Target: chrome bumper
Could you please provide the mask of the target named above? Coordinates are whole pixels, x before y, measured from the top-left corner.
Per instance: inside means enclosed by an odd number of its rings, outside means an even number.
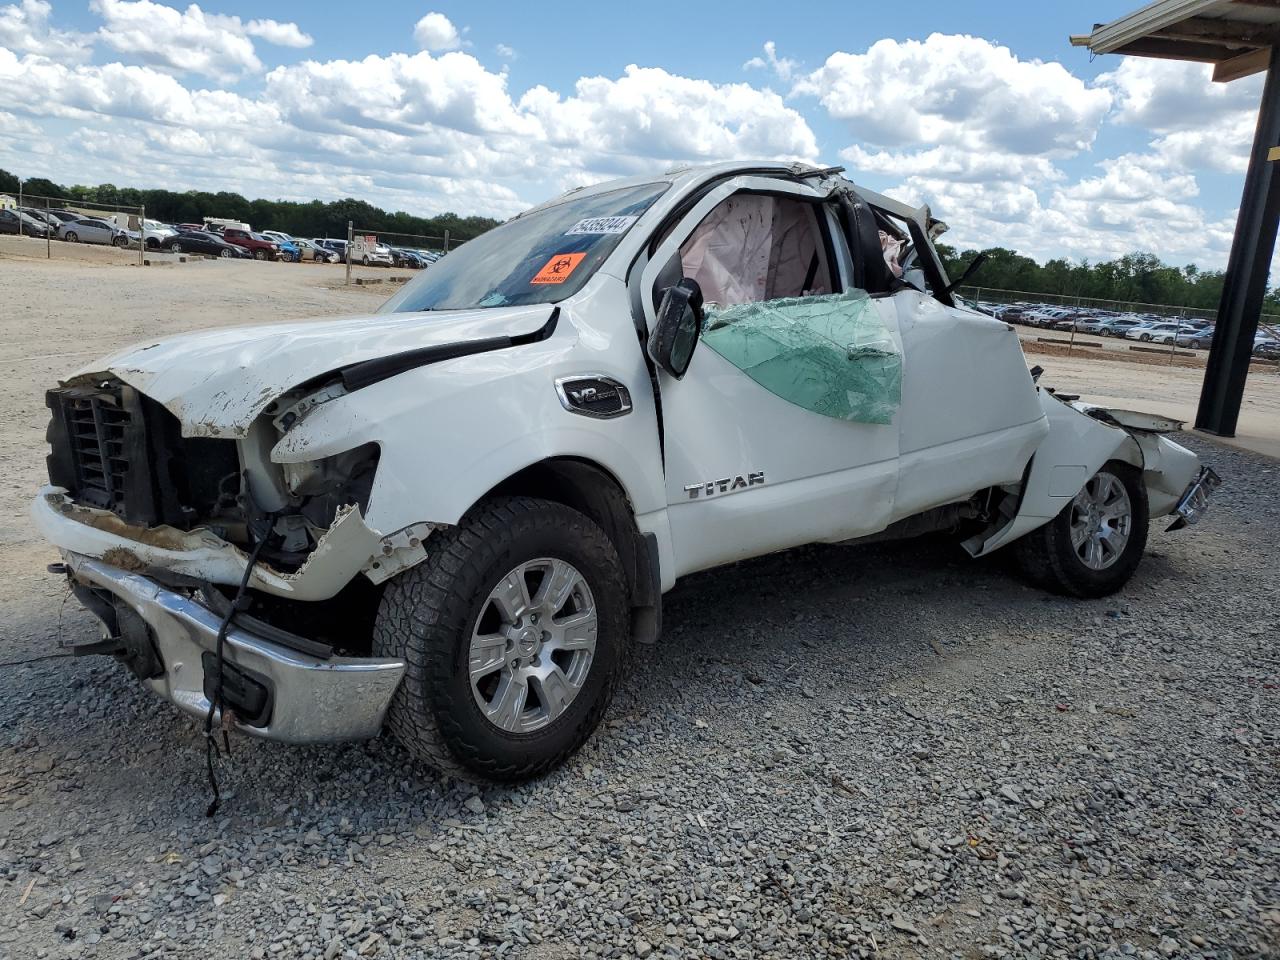
[[[375,737],[380,731],[389,702],[406,669],[403,660],[335,657],[321,660],[282,646],[234,626],[226,633],[224,660],[266,683],[270,697],[270,715],[261,727],[238,721],[236,727],[248,735],[292,743],[328,742]],[[141,682],[188,713],[203,719],[209,711],[202,655],[215,649],[221,618],[202,605],[147,578],[79,554],[63,552],[72,579],[85,586],[103,590],[135,612],[147,624],[164,669],[160,674]]]
[[[1196,477],[1182,494],[1172,512],[1177,516],[1174,522],[1168,527],[1166,532],[1176,530],[1197,523],[1208,509],[1208,498],[1221,483],[1221,478],[1210,467],[1202,466]]]

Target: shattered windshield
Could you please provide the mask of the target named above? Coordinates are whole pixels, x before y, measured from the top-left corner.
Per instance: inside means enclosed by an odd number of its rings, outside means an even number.
[[[510,221],[457,248],[429,268],[384,305],[380,312],[405,312],[463,309],[558,302],[576,293],[604,261],[638,219],[668,187],[667,183],[653,183],[570,199]]]

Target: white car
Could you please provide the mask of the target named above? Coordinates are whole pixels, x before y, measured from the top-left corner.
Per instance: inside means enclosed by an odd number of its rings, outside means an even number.
[[[1174,322],[1156,322],[1154,323],[1141,324],[1125,331],[1124,336],[1129,339],[1162,344],[1168,344],[1173,343],[1178,334],[1186,332],[1191,328],[1187,325]]]
[[[352,262],[359,262],[365,266],[380,266],[393,267],[394,259],[390,248],[382,244],[378,244],[372,250],[367,250],[359,256],[358,260]]]
[[[369,316],[208,330],[151,342],[90,364],[50,391],[50,480],[32,504],[36,526],[60,551],[71,589],[103,622],[107,639],[90,649],[119,657],[149,688],[211,724],[219,717],[247,734],[298,743],[374,737],[385,722],[420,759],[458,776],[517,781],[554,768],[598,727],[633,644],[659,641],[663,593],[691,573],[816,541],[841,544],[951,530],[974,557],[1010,547],[1033,582],[1064,594],[1095,598],[1122,589],[1141,561],[1151,519],[1172,515],[1174,528],[1197,521],[1218,478],[1169,436],[1175,421],[1067,401],[1037,386],[1010,325],[952,305],[954,287],[928,237],[942,226],[929,213],[860,188],[827,169],[756,162],[719,164],[587,187],[540,206],[457,248]],[[881,245],[882,231],[902,243],[919,286],[895,278]]]
[[[58,228],[56,234],[59,239],[71,242],[123,246],[128,246],[131,241],[129,234],[106,220],[94,217],[83,217],[64,221]],[[131,242],[136,242],[136,234],[134,234]]]

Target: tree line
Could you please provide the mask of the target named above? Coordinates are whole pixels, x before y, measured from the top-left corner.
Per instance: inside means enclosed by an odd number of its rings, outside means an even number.
[[[388,212],[358,199],[300,202],[259,199],[249,200],[237,193],[123,188],[111,184],[64,186],[40,177],[23,182],[24,194],[93,203],[145,206],[148,217],[169,223],[198,222],[205,216],[244,220],[258,229],[278,230],[304,237],[345,237],[348,221],[371,231],[442,237],[447,229],[452,241],[468,240],[497,225],[498,221],[485,217],[463,217],[451,212],[434,217],[418,217],[402,211]],[[1211,311],[1218,307],[1224,283],[1223,271],[1201,270],[1191,263],[1182,267],[1170,266],[1151,253],[1134,252],[1112,260],[1096,262],[1052,259],[1043,264],[1004,247],[986,248],[987,260],[969,280],[966,286],[1072,298],[1172,305]],[[958,277],[978,252],[937,244],[950,277]],[[0,191],[17,195],[18,177],[0,169]],[[1280,290],[1269,291],[1262,311],[1280,314]]]
[[[21,182],[24,196],[47,197],[71,203],[93,203],[135,208],[145,206],[147,217],[166,223],[200,223],[205,216],[239,220],[250,223],[255,230],[276,230],[302,237],[346,237],[348,220],[357,228],[377,232],[442,238],[447,230],[452,242],[469,240],[497,225],[499,221],[487,217],[463,216],[451,212],[432,217],[419,217],[402,211],[390,212],[353,197],[330,201],[313,200],[308,202],[259,199],[249,200],[237,193],[194,191],[178,192],[160,189],[141,189],[104,184],[96,186],[58,184],[44,178],[32,178]],[[19,181],[16,176],[0,168],[0,193],[18,194]],[[421,245],[439,246],[422,241]]]
[[[1176,306],[1212,311],[1217,309],[1223,291],[1225,275],[1223,271],[1202,270],[1193,264],[1177,267],[1166,264],[1153,254],[1141,252],[1130,253],[1116,259],[1091,263],[1087,260],[1074,263],[1065,259],[1052,259],[1043,264],[1009,249],[998,247],[960,252],[944,244],[937,244],[950,278],[957,278],[980,251],[987,254],[987,259],[967,281],[965,286],[1074,298]],[[1263,305],[1263,313],[1280,313],[1280,288],[1269,290]]]

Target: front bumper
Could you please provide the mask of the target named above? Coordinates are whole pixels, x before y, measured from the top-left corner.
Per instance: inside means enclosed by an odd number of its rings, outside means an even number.
[[[1177,517],[1166,531],[1173,531],[1197,523],[1208,509],[1208,498],[1221,483],[1221,478],[1210,467],[1202,466],[1194,480],[1189,484],[1172,511]]]
[[[236,728],[249,735],[291,743],[327,742],[369,738],[378,735],[393,694],[406,670],[403,660],[335,657],[322,659],[300,653],[232,625],[225,638],[224,658],[240,675],[266,688],[269,711],[256,725],[236,719]],[[129,608],[147,624],[162,670],[142,683],[189,714],[204,719],[211,704],[205,692],[204,654],[214,651],[222,619],[198,602],[163,587],[151,579],[85,556],[63,551],[72,578],[81,585],[110,595],[111,601]]]

